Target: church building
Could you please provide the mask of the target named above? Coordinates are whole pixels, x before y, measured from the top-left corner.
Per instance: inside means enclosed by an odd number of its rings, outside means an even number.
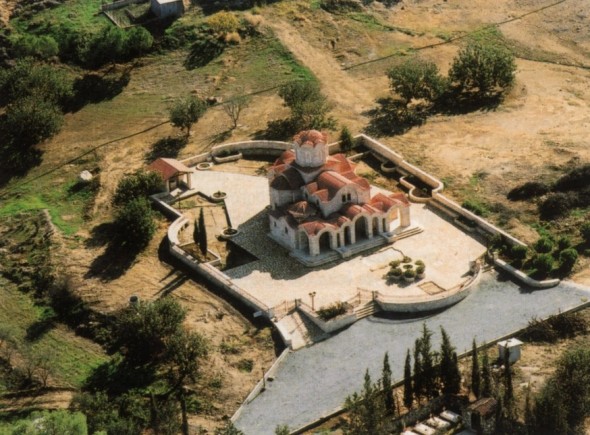
[[[329,155],[326,134],[313,130],[301,132],[294,137],[293,149],[284,152],[269,170],[270,204],[270,236],[277,242],[290,250],[299,258],[320,256],[332,252],[338,252],[343,258],[352,252],[359,252],[359,247],[373,248],[379,244],[366,242],[378,238],[385,244],[398,232],[410,226],[410,205],[404,193],[378,193],[371,197],[371,188],[367,180],[355,174],[355,165],[342,154]]]

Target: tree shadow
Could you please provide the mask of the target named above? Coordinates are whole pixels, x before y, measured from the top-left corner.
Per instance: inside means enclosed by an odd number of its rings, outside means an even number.
[[[0,144],[0,187],[5,185],[14,178],[23,177],[27,174],[29,170],[41,164],[43,152],[36,148],[20,148],[9,143],[5,142]],[[0,131],[0,138],[6,138],[5,132]]]
[[[232,129],[228,129],[224,131],[210,136],[210,145],[213,145],[225,142],[226,141],[230,138],[233,132],[233,130]]]
[[[125,70],[121,75],[117,76],[113,74],[106,74],[88,73],[81,77],[75,80],[73,85],[74,95],[65,109],[70,112],[76,112],[88,104],[95,104],[112,99],[121,93],[128,84],[131,76],[129,70]]]
[[[153,383],[156,375],[156,371],[154,367],[150,365],[146,365],[134,367],[121,357],[116,357],[96,367],[85,382],[85,388],[94,391],[105,391],[111,394],[120,394],[135,388],[143,388]]]
[[[162,157],[176,158],[180,152],[188,143],[188,138],[184,136],[180,137],[176,137],[168,136],[157,141],[152,145],[152,149],[145,155],[144,160],[148,163]]]
[[[414,104],[390,97],[377,99],[378,106],[362,114],[370,118],[370,122],[364,130],[367,134],[378,137],[404,134],[412,128],[424,124],[430,116],[440,114],[449,116],[454,115],[462,115],[478,111],[492,111],[497,109],[504,99],[504,94],[499,92],[483,95],[478,93],[466,92],[456,88],[452,88],[431,104],[418,103]]]
[[[25,339],[30,342],[37,341],[50,331],[56,326],[56,316],[50,316],[48,317],[43,317],[37,320],[27,327],[26,332]]]
[[[225,47],[224,43],[213,36],[205,34],[202,38],[194,43],[191,47],[186,59],[185,60],[184,65],[186,69],[191,70],[196,68],[205,66],[223,53]]]
[[[253,139],[258,140],[289,140],[298,131],[298,127],[292,118],[286,118],[284,119],[274,120],[267,122],[267,128],[263,130],[259,130],[254,133]]]
[[[409,107],[405,102],[388,97],[377,99],[378,107],[372,109],[362,114],[369,117],[370,121],[367,127],[365,127],[365,132],[376,137],[403,134],[415,126],[422,125],[426,120],[429,113],[429,109],[425,107]]]
[[[85,278],[99,278],[104,281],[110,281],[121,277],[133,264],[141,249],[140,247],[129,246],[123,242],[117,232],[116,226],[112,221],[95,226],[91,231],[91,237],[85,241],[85,246],[89,248],[106,247],[103,253],[94,259],[90,266],[89,271],[85,274]]]

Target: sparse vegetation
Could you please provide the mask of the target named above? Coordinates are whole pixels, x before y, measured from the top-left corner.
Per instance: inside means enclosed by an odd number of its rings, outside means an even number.
[[[337,302],[332,304],[325,307],[320,308],[317,312],[318,315],[322,320],[327,321],[334,318],[338,316],[346,313],[347,307],[346,303],[341,302]]]

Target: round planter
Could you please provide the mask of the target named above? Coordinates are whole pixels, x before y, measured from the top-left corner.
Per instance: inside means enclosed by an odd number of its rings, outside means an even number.
[[[396,282],[399,282],[402,277],[402,275],[387,275],[388,280]]]
[[[421,274],[417,274],[416,277],[417,280],[422,279],[425,277],[425,273],[419,273]]]
[[[216,203],[224,201],[227,198],[227,194],[224,192],[215,192],[210,196],[211,201]]]
[[[211,169],[213,165],[213,163],[209,162],[202,162],[196,165],[197,170],[201,170],[202,171]]]
[[[384,173],[392,173],[396,171],[396,166],[393,162],[389,161],[385,161],[387,162],[382,163],[380,167],[381,171]]]
[[[403,278],[406,282],[410,283],[415,281],[415,276],[409,277],[408,277],[404,275]]]
[[[219,236],[220,241],[221,240],[228,240],[235,236],[239,234],[240,231],[234,228],[225,228]]]

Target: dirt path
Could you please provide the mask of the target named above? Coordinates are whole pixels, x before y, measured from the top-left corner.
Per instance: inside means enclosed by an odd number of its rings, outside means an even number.
[[[5,396],[0,399],[0,409],[4,412],[18,411],[21,412],[27,409],[64,409],[68,408],[75,392],[70,390],[66,390],[54,389],[56,390],[38,391],[32,391],[28,394]]]
[[[365,90],[363,80],[356,79],[348,75],[329,52],[327,47],[323,49],[315,47],[302,37],[299,30],[284,20],[277,19],[269,20],[270,25],[280,42],[293,53],[297,60],[310,69],[320,82],[323,91],[335,105],[333,112],[342,123],[356,127],[363,126],[361,114],[375,105],[373,96]]]

